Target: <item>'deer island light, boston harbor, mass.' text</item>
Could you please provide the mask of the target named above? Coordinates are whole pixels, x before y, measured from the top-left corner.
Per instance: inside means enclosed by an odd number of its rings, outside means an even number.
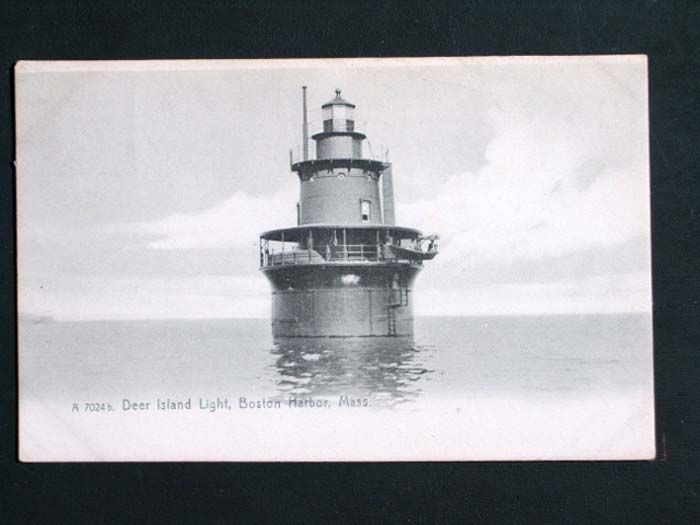
[[[549,57],[23,62],[15,66],[18,311],[19,452],[21,461],[259,461],[634,460],[655,458],[652,324],[647,61],[645,56],[555,56]]]

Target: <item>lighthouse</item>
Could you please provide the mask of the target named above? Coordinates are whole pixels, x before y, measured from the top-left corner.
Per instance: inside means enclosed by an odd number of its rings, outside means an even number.
[[[322,105],[323,128],[311,137],[315,143],[316,157],[309,159],[306,108],[306,87],[303,87],[303,158],[291,163],[291,169],[300,179],[300,197],[296,206],[297,225],[265,232],[260,235],[259,250],[260,269],[270,282],[272,290],[272,332],[274,337],[326,337],[409,336],[413,334],[413,283],[425,260],[433,259],[437,253],[437,235],[424,236],[418,229],[396,225],[394,206],[392,166],[386,159],[367,158],[363,153],[364,134],[355,129],[354,113],[356,106],[343,98],[339,89],[333,99]]]

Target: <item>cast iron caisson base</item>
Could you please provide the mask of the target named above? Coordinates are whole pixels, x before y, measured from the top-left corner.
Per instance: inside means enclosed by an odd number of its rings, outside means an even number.
[[[349,265],[342,266],[288,267],[265,272],[273,286],[272,301],[272,331],[274,337],[356,337],[379,336],[413,336],[413,306],[411,285],[418,271],[416,267],[405,265],[386,265],[367,267]]]

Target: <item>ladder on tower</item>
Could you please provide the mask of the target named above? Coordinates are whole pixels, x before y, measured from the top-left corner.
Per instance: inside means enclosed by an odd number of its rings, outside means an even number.
[[[405,286],[400,288],[392,289],[391,292],[389,306],[392,307],[401,307],[408,306],[409,300],[409,291]]]
[[[387,320],[388,318],[388,336],[396,336],[396,313],[395,306],[391,305],[387,307],[388,313]]]
[[[387,307],[388,335],[393,336],[397,336],[396,327],[396,308],[408,306],[409,300],[409,292],[407,287],[401,286],[401,287],[392,289]]]
[[[408,291],[407,287],[403,287],[401,288],[400,289],[400,305],[403,306],[408,306]]]

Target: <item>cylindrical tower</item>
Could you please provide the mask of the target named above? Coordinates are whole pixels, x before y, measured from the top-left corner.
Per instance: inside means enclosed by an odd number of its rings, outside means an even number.
[[[302,160],[291,165],[301,181],[297,226],[263,233],[260,238],[260,267],[272,285],[272,328],[274,336],[388,336],[411,335],[413,330],[412,284],[425,259],[432,259],[437,253],[436,236],[423,237],[419,230],[394,225],[393,194],[382,194],[382,174],[390,168],[390,163],[362,157],[362,144],[366,136],[355,131],[354,119],[355,106],[342,98],[340,90],[336,90],[336,97],[322,106],[323,130],[311,136],[316,143],[316,158]],[[384,222],[384,207],[390,214],[389,224]]]

